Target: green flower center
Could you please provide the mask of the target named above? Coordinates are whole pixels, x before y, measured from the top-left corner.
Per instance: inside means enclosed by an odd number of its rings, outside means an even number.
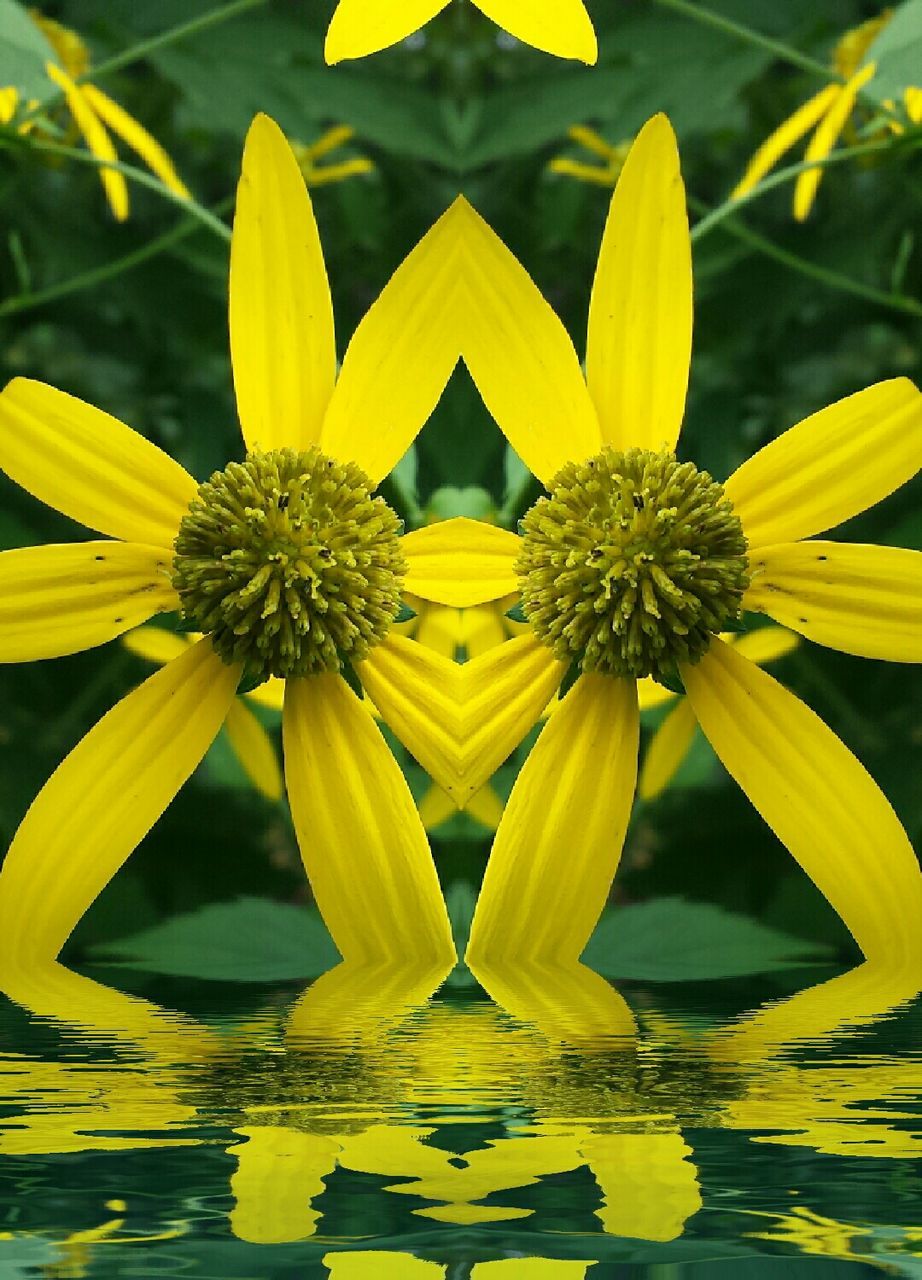
[[[553,479],[550,496],[539,499],[522,521],[523,547],[516,567],[521,579],[523,611],[539,637],[564,661],[579,661],[582,670],[621,676],[674,679],[678,662],[697,662],[726,623],[739,616],[741,599],[748,584],[747,546],[742,528],[721,485],[690,463],[679,463],[673,455],[637,449],[621,452],[608,448],[583,464],[567,463]]]
[[[354,463],[339,463],[314,448],[305,453],[289,449],[249,454],[243,463],[232,463],[200,486],[175,540],[173,584],[180,597],[185,620],[195,629],[210,634],[216,652],[227,663],[243,663],[246,677],[257,682],[272,676],[286,678],[339,670],[343,659],[358,662],[383,638],[400,607],[400,591],[406,568],[400,548],[401,521],[382,498],[370,497],[371,481]]]

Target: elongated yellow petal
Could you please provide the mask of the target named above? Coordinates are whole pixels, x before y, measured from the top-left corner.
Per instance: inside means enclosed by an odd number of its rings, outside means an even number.
[[[235,1130],[245,1141],[226,1148],[226,1153],[237,1158],[237,1169],[230,1177],[230,1191],[235,1203],[228,1222],[236,1239],[259,1245],[270,1245],[303,1240],[313,1235],[321,1215],[311,1202],[325,1191],[324,1179],[335,1171],[340,1144],[331,1137],[274,1124],[260,1126],[241,1126]]]
[[[78,399],[40,382],[16,377],[0,394],[0,466],[15,482],[39,499],[81,524],[113,537],[171,549],[181,520],[196,492],[196,483],[177,462],[123,423]]]
[[[581,0],[475,0],[476,5],[498,25],[521,41],[545,52],[564,58],[576,59],[588,64],[595,64],[598,56],[597,41],[591,20]]]
[[[922,553],[899,548],[820,541],[806,541],[763,548],[751,559],[752,583],[745,597],[744,608],[765,613],[817,643],[860,656],[902,662],[922,662]]]
[[[472,962],[493,965],[498,961],[568,962],[578,960],[604,907],[618,862],[631,810],[636,779],[639,724],[635,682],[597,675],[582,675],[551,716],[516,781],[497,832],[476,907],[468,950]]]
[[[9,86],[0,89],[0,124],[4,125],[9,124],[15,114],[19,101],[19,95],[18,91],[15,87]]]
[[[922,877],[915,854],[891,806],[858,760],[817,716],[773,678],[716,638],[698,665],[682,667],[682,676],[699,722],[721,760],[772,829],[843,919],[866,958],[891,963],[922,963]]]
[[[47,75],[63,92],[70,112],[91,153],[99,160],[117,163],[118,157],[108,133],[93,109],[82,88],[73,81],[64,70],[49,61],[46,66]],[[129,214],[129,200],[127,184],[123,174],[106,166],[99,168],[99,175],[110,207],[115,218],[123,222]]]
[[[57,769],[27,812],[0,871],[0,961],[16,965],[54,960],[78,920],[153,825],[200,761],[227,714],[239,677],[239,669],[224,665],[214,654],[209,641],[203,640],[153,675],[106,714]]]
[[[165,549],[121,542],[88,542],[19,549],[0,553],[0,662],[30,661],[73,653],[105,643],[157,613],[178,608],[178,598],[170,583],[171,559]]]
[[[449,920],[424,831],[406,781],[372,718],[340,676],[331,674],[288,681],[283,722],[286,783],[296,832],[315,898],[343,958],[355,962],[393,959],[450,961],[454,954]]]
[[[633,1048],[638,1032],[633,1015],[625,999],[611,984],[585,965],[572,961],[530,962],[517,956],[513,962],[488,965],[471,961],[472,973],[497,1004],[520,1021],[533,1023],[547,1039],[579,1044],[581,1048],[614,1048]]]
[[[161,182],[177,195],[188,197],[190,193],[179,177],[171,160],[162,147],[138,121],[107,95],[91,84],[85,84],[80,87],[84,97],[99,118],[138,155]]]
[[[524,268],[494,232],[467,202],[462,202],[466,304],[459,318],[462,342],[462,355],[486,405],[519,456],[546,485],[568,460],[583,460],[599,452],[602,442],[598,421],[569,335]]]
[[[853,110],[857,95],[875,73],[875,64],[871,63],[864,67],[841,88],[821,120],[808,146],[805,156],[805,162],[822,160],[830,153]],[[795,184],[793,208],[794,216],[798,221],[804,221],[811,211],[822,175],[822,169],[817,167],[800,174]]]
[[[685,193],[675,135],[667,118],[660,113],[646,123],[632,146],[612,198],[592,290],[587,335],[586,376],[604,441],[619,449],[674,450],[683,418],[692,345],[692,266]]]
[[[657,797],[668,785],[683,762],[691,746],[697,724],[694,712],[687,699],[683,698],[670,711],[654,735],[647,750],[640,776],[638,790],[642,799],[651,800]]]
[[[581,1148],[602,1192],[603,1204],[596,1212],[607,1234],[656,1241],[670,1241],[682,1235],[685,1222],[702,1207],[702,1199],[692,1152],[679,1132],[616,1133],[596,1134],[583,1141]]]
[[[737,652],[760,666],[779,659],[796,649],[800,642],[800,637],[783,627],[765,626],[755,631],[740,635],[723,635],[723,639],[736,648]]]
[[[462,608],[492,601],[517,592],[518,581],[514,566],[521,547],[521,540],[515,533],[475,520],[460,517],[427,525],[404,536],[400,545],[409,567],[405,583],[406,592],[428,600]]]
[[[804,103],[768,137],[755,153],[746,170],[743,177],[731,193],[731,200],[749,193],[796,143],[810,131],[841,93],[841,86],[831,83]]]
[[[340,0],[327,31],[324,54],[327,63],[334,64],[342,60],[363,57],[395,44],[419,29],[448,4],[450,0],[409,0],[395,5],[392,0]]]
[[[638,701],[640,710],[644,711],[667,703],[674,700],[677,695],[672,691],[660,684],[651,677],[645,677],[637,681],[638,691]]]
[[[171,661],[186,651],[192,638],[186,635],[181,635],[167,631],[160,626],[141,626],[122,637],[122,645],[142,659],[161,665]]]
[[[373,648],[357,668],[362,684],[381,716],[415,758],[438,784],[451,795],[457,796],[462,763],[461,726],[461,669],[457,664],[419,643],[401,636],[391,635]]]
[[[558,661],[547,647],[530,634],[510,640],[461,666],[462,741],[464,745],[461,774],[455,794],[461,806],[480,789],[538,721],[566,673],[566,665]]]
[[[332,304],[320,240],[305,182],[288,142],[274,121],[262,114],[255,117],[247,136],[237,194],[230,264],[230,341],[238,414],[248,450],[306,449],[320,440],[321,425],[334,387],[336,356]]]
[[[271,710],[282,712],[284,703],[285,681],[278,678],[272,677],[244,696],[248,699]]]
[[[876,384],[841,400],[800,422],[745,461],[724,486],[741,521],[751,550],[780,543],[796,541],[830,529],[883,499],[912,477],[922,465],[922,395],[909,379],[897,378]]]
[[[257,790],[272,802],[280,799],[283,789],[282,775],[275,748],[266,731],[252,711],[239,698],[234,700],[228,712],[225,726],[233,749],[244,770]]]
[[[457,201],[444,213],[399,266],[360,323],[349,344],[322,429],[321,444],[324,451],[342,461],[355,461],[376,482],[381,481],[403,456],[434,409],[460,356],[457,311],[461,208]]]

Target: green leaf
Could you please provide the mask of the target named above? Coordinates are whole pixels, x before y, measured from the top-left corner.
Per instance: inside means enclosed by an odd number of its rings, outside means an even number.
[[[315,978],[337,964],[340,957],[318,912],[249,896],[234,901],[214,904],[130,936],[91,948],[91,956],[104,963],[176,976],[238,982],[268,982]]]
[[[16,87],[25,101],[46,98],[55,90],[45,71],[46,62],[57,62],[57,58],[48,41],[24,8],[13,0],[0,0],[0,87]]]
[[[603,976],[658,981],[686,981],[738,977],[791,968],[827,959],[832,949],[823,944],[810,943],[768,927],[751,918],[731,913],[715,905],[671,897],[607,911],[598,925],[581,959]]]
[[[899,102],[906,87],[922,87],[922,0],[908,0],[894,12],[890,21],[869,48],[865,61],[877,61],[877,70],[866,91],[882,102],[889,99]]]

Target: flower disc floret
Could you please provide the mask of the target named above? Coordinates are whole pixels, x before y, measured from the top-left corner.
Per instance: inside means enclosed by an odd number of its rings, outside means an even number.
[[[400,592],[406,568],[400,548],[401,521],[382,498],[370,496],[371,481],[355,463],[340,463],[314,448],[304,453],[289,449],[249,454],[243,463],[232,463],[200,486],[176,537],[173,582],[181,600],[186,622],[210,636],[215,650],[226,663],[242,663],[249,679],[287,678],[340,670],[343,659],[359,661],[385,636],[400,607]]]
[[[550,496],[539,499],[522,521],[523,546],[516,568],[520,577],[523,611],[538,635],[562,661],[578,661],[583,669],[617,676],[674,678],[678,662],[695,662],[705,653],[714,635],[739,616],[741,599],[748,585],[746,538],[721,485],[690,463],[679,463],[673,454],[636,449],[620,452],[608,447],[584,463],[567,463],[552,480]]]

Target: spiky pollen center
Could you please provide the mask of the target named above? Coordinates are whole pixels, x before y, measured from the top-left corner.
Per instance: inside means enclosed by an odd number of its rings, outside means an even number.
[[[516,568],[520,577],[523,611],[539,637],[564,661],[578,661],[582,670],[627,677],[651,676],[671,682],[679,662],[696,662],[706,651],[714,635],[739,616],[741,599],[748,585],[747,546],[740,523],[721,485],[690,463],[679,463],[673,455],[636,449],[623,452],[608,448],[584,463],[567,463],[552,481],[550,496],[539,499],[522,520],[523,547]]]
[[[340,670],[343,660],[358,662],[384,637],[400,608],[400,592],[406,568],[400,548],[401,521],[383,499],[370,496],[371,482],[356,464],[337,462],[314,448],[304,453],[289,449],[249,454],[243,463],[232,463],[200,486],[176,537],[173,580],[188,624],[210,635],[215,650],[226,663],[243,663],[247,679],[258,682],[271,676],[287,678]]]

